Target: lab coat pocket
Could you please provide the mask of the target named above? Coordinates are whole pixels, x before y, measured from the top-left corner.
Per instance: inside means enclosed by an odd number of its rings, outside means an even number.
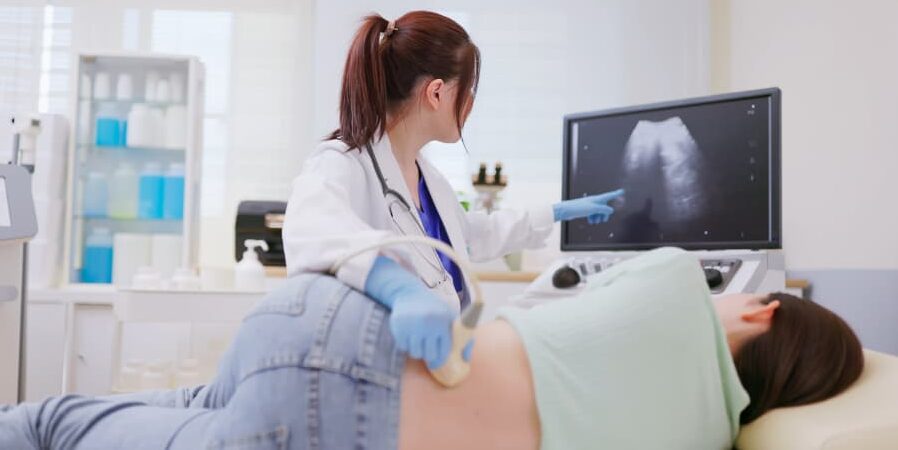
[[[206,449],[227,450],[248,449],[271,450],[278,450],[288,448],[289,438],[289,430],[285,425],[280,425],[269,431],[264,431],[246,435],[223,439],[218,439],[209,443]]]

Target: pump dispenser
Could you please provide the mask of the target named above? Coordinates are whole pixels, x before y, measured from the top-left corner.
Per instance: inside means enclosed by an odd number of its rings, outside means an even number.
[[[266,242],[261,240],[246,239],[244,243],[246,249],[243,254],[235,269],[235,289],[242,291],[250,291],[261,292],[265,290],[265,271],[264,267],[259,260],[256,250],[258,247],[268,252],[268,246]]]

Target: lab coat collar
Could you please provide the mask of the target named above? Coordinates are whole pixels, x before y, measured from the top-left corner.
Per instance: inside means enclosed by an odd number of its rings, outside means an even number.
[[[467,258],[468,252],[458,215],[454,208],[457,200],[454,192],[439,171],[420,153],[416,161],[430,193],[441,220],[446,230],[452,246],[461,257]],[[392,146],[388,134],[384,133],[380,139],[372,143],[372,149],[380,165],[385,180],[388,186],[402,195],[413,209],[416,220],[421,223],[420,217],[417,212],[413,199],[403,177],[397,161],[392,151]]]
[[[372,143],[372,149],[381,169],[386,185],[391,189],[399,193],[412,209],[414,218],[420,223],[420,218],[417,213],[414,201],[403,177],[397,161],[392,151],[392,146],[388,136],[385,132],[381,139]]]

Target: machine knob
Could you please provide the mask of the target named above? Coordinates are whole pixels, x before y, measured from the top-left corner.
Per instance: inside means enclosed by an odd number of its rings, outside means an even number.
[[[565,266],[556,270],[552,278],[552,283],[554,287],[561,289],[571,288],[578,285],[581,280],[580,274],[576,270],[569,266]]]
[[[712,289],[717,287],[721,285],[723,281],[723,277],[721,271],[713,268],[704,268],[704,272],[707,284]]]

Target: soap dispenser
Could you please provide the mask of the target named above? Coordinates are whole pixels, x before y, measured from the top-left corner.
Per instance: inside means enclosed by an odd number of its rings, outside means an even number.
[[[246,249],[241,259],[238,263],[235,270],[235,289],[242,291],[250,291],[261,292],[265,290],[265,269],[259,260],[256,248],[260,248],[268,252],[268,246],[266,242],[262,240],[246,239],[244,243]]]

